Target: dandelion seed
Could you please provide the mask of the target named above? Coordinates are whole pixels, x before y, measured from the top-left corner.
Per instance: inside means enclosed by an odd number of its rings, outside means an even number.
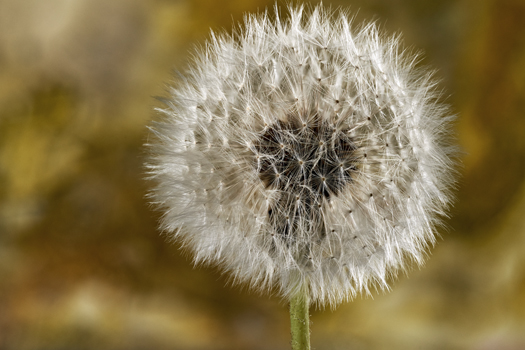
[[[372,23],[354,30],[346,14],[336,15],[317,7],[308,15],[301,8],[290,8],[290,19],[270,21],[266,15],[247,17],[244,29],[233,35],[213,35],[206,47],[198,53],[186,76],[171,89],[162,120],[151,126],[155,136],[149,170],[157,184],[152,193],[153,200],[164,212],[162,227],[192,251],[197,262],[217,264],[230,273],[235,282],[245,282],[259,291],[277,287],[282,296],[289,299],[306,286],[310,302],[320,305],[335,305],[360,293],[368,293],[372,286],[387,289],[387,278],[405,267],[407,258],[422,264],[427,246],[435,241],[434,230],[450,203],[449,188],[453,183],[449,124],[452,118],[439,101],[431,75],[414,67],[415,58],[400,48],[397,37],[383,37]]]

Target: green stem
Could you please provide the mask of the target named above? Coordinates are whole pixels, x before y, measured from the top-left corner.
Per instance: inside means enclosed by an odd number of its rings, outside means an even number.
[[[309,293],[307,285],[306,287],[300,289],[295,296],[290,299],[290,313],[291,327],[292,347],[293,350],[310,350],[310,340],[309,317]]]

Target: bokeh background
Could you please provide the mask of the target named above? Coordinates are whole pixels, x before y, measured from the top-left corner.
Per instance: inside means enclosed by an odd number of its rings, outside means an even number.
[[[177,349],[200,350],[289,349],[289,323],[286,303],[275,297],[255,294],[242,287],[234,287],[213,267],[193,267],[191,257],[156,231],[159,214],[150,209],[144,197],[148,187],[142,165],[146,156],[147,124],[154,118],[155,96],[164,95],[173,69],[183,69],[195,45],[203,45],[211,29],[229,31],[246,13],[273,7],[273,0],[111,0],[0,0],[0,349]],[[525,348],[525,0],[332,0],[324,4],[351,10],[358,20],[376,20],[387,33],[402,32],[405,44],[425,51],[422,64],[437,68],[449,103],[459,116],[456,129],[463,151],[460,180],[453,215],[424,268],[415,269],[393,281],[391,292],[356,299],[333,310],[312,310],[312,349],[445,349],[514,350]],[[278,2],[285,13],[286,3]]]

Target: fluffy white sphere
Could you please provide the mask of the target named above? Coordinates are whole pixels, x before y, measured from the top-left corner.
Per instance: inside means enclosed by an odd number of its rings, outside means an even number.
[[[276,286],[287,299],[300,287],[307,284],[312,302],[335,305],[359,292],[368,293],[371,285],[387,288],[387,277],[402,268],[407,260],[422,263],[426,247],[435,240],[434,229],[450,202],[449,188],[453,183],[449,124],[452,118],[438,101],[431,75],[414,68],[415,57],[400,50],[397,38],[383,38],[372,23],[354,30],[345,14],[337,15],[317,7],[308,15],[300,8],[290,8],[290,18],[270,20],[266,15],[248,17],[244,28],[234,35],[213,36],[205,48],[197,53],[193,64],[175,84],[165,102],[164,118],[152,126],[154,136],[149,171],[156,183],[152,199],[164,212],[161,226],[194,253],[196,262],[214,263],[231,273],[235,282],[245,282],[257,289],[269,289]]]

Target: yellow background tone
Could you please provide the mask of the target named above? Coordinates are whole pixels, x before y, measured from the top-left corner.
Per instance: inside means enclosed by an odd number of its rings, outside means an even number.
[[[190,256],[156,230],[159,213],[152,211],[144,197],[149,186],[144,180],[146,125],[154,118],[155,96],[165,96],[172,69],[183,70],[195,45],[203,45],[211,29],[229,31],[246,13],[273,7],[273,1],[159,0],[0,0],[0,349],[129,349],[240,350],[289,349],[289,323],[286,304],[275,297],[257,295],[243,288],[227,286],[228,280],[214,267],[193,267]],[[449,104],[459,117],[455,128],[463,151],[456,205],[424,269],[414,268],[391,283],[391,293],[375,292],[373,298],[359,298],[334,310],[312,311],[312,348],[317,349],[440,349],[517,350],[525,347],[525,0],[341,0],[323,3],[351,10],[357,20],[375,20],[387,33],[402,32],[405,45],[425,52],[422,64],[436,68]]]

